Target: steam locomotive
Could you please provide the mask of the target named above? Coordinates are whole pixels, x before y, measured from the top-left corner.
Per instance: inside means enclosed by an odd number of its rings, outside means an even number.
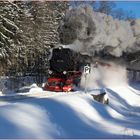
[[[60,47],[58,48],[54,48],[52,51],[51,58],[49,61],[50,65],[49,72],[49,77],[46,84],[45,83],[44,90],[46,90],[58,92],[67,92],[75,90],[75,87],[78,87],[80,82],[82,73],[82,69],[84,65],[84,61],[81,58],[79,53],[75,52],[72,50],[68,48],[64,48]]]

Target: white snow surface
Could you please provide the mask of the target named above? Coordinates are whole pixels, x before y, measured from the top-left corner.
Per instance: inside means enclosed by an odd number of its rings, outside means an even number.
[[[44,138],[58,138],[62,139],[63,138],[67,139],[72,138],[107,138],[140,138],[140,83],[136,83],[128,84],[128,82],[125,67],[114,65],[111,67],[100,67],[96,68],[92,66],[91,73],[87,77],[87,93],[88,94],[84,93],[85,83],[84,75],[82,76],[81,85],[83,89],[72,92],[67,93],[61,92],[54,92],[44,91],[35,84],[34,84],[29,87],[25,87],[20,89],[21,93],[7,94],[1,94],[0,99],[0,138],[7,138],[5,139],[14,138],[21,138],[25,139],[26,138],[30,139],[37,138],[43,139]],[[106,91],[109,98],[109,105],[105,105],[94,100],[90,94],[99,94],[102,90]]]
[[[140,138],[140,87],[140,83],[130,85],[126,85],[106,88],[110,101],[109,105],[105,105],[95,101],[94,102],[93,98],[89,95],[95,92],[95,90],[90,90],[89,94],[86,94],[82,91],[78,91],[70,93],[57,93],[45,91],[46,92],[40,92],[40,96],[36,96],[34,97],[21,100],[16,100],[4,102],[2,103],[0,100],[0,138],[63,138]],[[39,92],[37,89],[36,91],[38,94]],[[48,95],[48,96],[41,96],[43,95]],[[54,95],[52,96],[48,97],[49,95]]]

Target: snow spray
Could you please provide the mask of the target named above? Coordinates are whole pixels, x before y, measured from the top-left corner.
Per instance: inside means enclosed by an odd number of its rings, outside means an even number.
[[[87,75],[87,84],[86,86],[87,90],[91,90],[94,89],[110,87],[114,86],[118,86],[127,85],[128,81],[127,77],[127,73],[125,67],[112,63],[111,66],[112,67],[104,66],[100,66],[100,65],[97,67],[96,68],[93,64],[91,67],[91,71],[89,75]],[[85,77],[83,73],[81,80],[81,84],[80,84],[83,89],[85,85]]]

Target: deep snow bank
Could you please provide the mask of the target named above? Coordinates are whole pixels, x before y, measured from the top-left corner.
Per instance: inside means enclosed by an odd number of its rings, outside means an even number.
[[[50,98],[37,98],[28,99],[20,101],[16,101],[12,103],[6,103],[0,106],[0,138],[140,138],[140,118],[140,105],[139,107],[140,99],[140,90],[136,89],[139,85],[134,88],[129,86],[111,87],[107,90],[110,100],[109,106],[104,105],[93,100],[91,96],[87,94],[81,94],[80,91],[72,94],[66,94],[62,93]],[[94,93],[94,91],[89,91],[92,92]]]

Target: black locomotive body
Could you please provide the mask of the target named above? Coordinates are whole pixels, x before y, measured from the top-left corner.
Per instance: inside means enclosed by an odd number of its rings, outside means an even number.
[[[72,50],[68,48],[54,48],[52,52],[52,56],[50,60],[50,70],[56,73],[61,73],[65,71],[66,72],[79,71],[82,65],[82,60],[81,62],[80,55],[76,52],[75,52]]]

